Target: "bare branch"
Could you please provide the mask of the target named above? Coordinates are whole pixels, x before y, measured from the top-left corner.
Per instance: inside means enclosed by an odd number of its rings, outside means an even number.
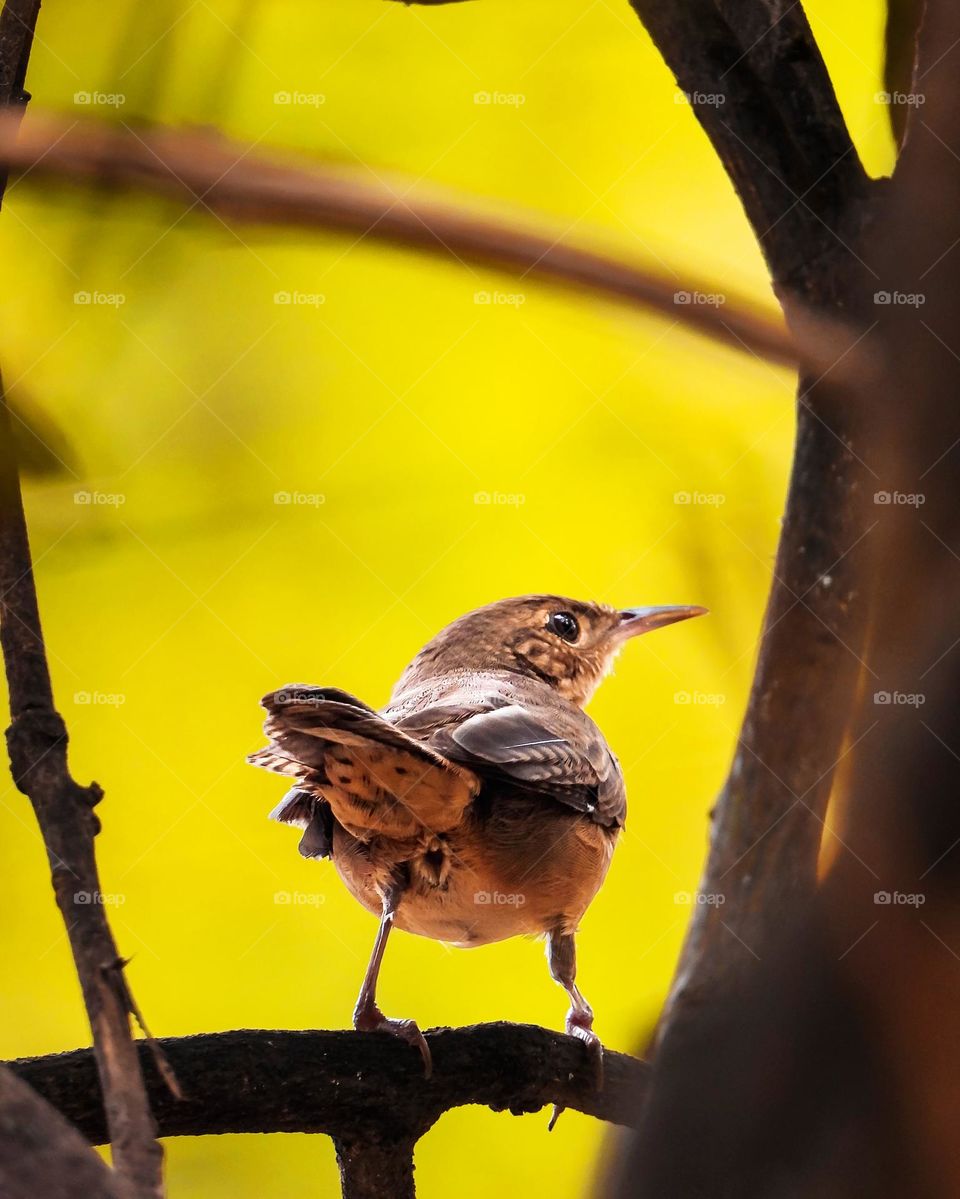
[[[767,259],[776,287],[816,307],[834,298],[826,287],[826,263],[849,271],[866,213],[861,204],[869,186],[801,6],[796,0],[762,0],[747,4],[734,0],[630,0],[682,88],[732,180]]]
[[[16,129],[0,121],[0,160],[17,169],[31,168],[31,178],[53,177],[141,188],[191,202],[233,220],[347,231],[410,248],[578,287],[662,314],[724,344],[787,365],[796,365],[796,349],[782,325],[751,308],[750,302],[728,294],[722,306],[677,300],[678,292],[710,294],[725,290],[699,281],[678,283],[678,279],[536,231],[530,217],[514,224],[469,212],[451,203],[406,199],[409,183],[398,179],[396,189],[375,186],[344,173],[293,160],[268,158],[239,143],[205,133],[159,128],[125,129],[94,121],[82,123],[33,112],[18,138]]]
[[[27,68],[40,6],[40,0],[6,0],[0,13],[0,106],[9,110],[5,117],[15,132],[29,97],[24,88]],[[0,202],[6,186],[7,177],[5,170],[0,173]]]
[[[851,714],[834,713],[841,725],[849,721],[844,768],[835,782],[830,825],[838,832],[815,898],[783,907],[767,845],[783,828],[769,824],[767,838],[728,875],[727,894],[749,894],[761,920],[764,904],[777,924],[780,944],[753,945],[763,956],[740,991],[706,985],[698,1021],[674,1021],[655,1060],[650,1115],[624,1174],[623,1196],[708,1195],[713,1199],[762,1199],[791,1196],[951,1199],[960,1192],[960,1155],[956,1133],[956,1082],[960,1068],[960,979],[957,950],[960,945],[960,653],[960,406],[960,346],[960,99],[956,71],[960,10],[952,0],[928,0],[918,47],[926,103],[911,128],[867,258],[879,275],[867,285],[908,301],[879,304],[870,353],[884,365],[880,384],[850,394],[846,407],[870,414],[854,448],[873,471],[853,472],[843,502],[871,532],[872,553],[851,578],[850,607],[870,610],[870,634]],[[820,727],[820,699],[810,691],[811,706],[766,733],[809,753],[808,726]],[[794,671],[806,671],[799,653],[768,673],[767,710],[787,714],[773,689],[795,694]],[[732,846],[737,834],[732,812],[749,827],[751,808],[724,800],[723,826]],[[775,856],[786,866],[786,847],[774,843]],[[768,877],[753,886],[749,872],[759,869]],[[835,682],[824,674],[830,709]],[[818,482],[815,462],[807,468],[811,487]],[[691,955],[688,969],[703,982]]]
[[[170,1095],[145,1045],[138,1047],[160,1136],[253,1132],[323,1132],[348,1145],[362,1142],[410,1145],[447,1110],[470,1103],[519,1113],[536,1111],[551,1102],[619,1125],[636,1125],[648,1075],[644,1062],[607,1050],[603,1089],[594,1089],[592,1066],[584,1047],[577,1039],[535,1026],[495,1023],[426,1033],[435,1065],[432,1078],[424,1079],[419,1057],[390,1035],[347,1031],[290,1031],[244,1030],[162,1039],[159,1043],[177,1074],[185,1097],[179,1102]],[[98,1079],[90,1049],[19,1060],[8,1065],[75,1125],[92,1144],[104,1143],[110,1135],[102,1109]]]
[[[157,1143],[130,1029],[128,996],[121,959],[105,916],[93,844],[99,823],[93,809],[103,794],[97,784],[82,787],[71,778],[67,763],[67,731],[55,708],[44,649],[7,403],[0,399],[0,636],[9,689],[12,723],[6,735],[15,785],[30,798],[44,838],[55,894],[68,934],[90,1022],[105,1094],[117,1169],[136,1195],[161,1195],[162,1150]]]
[[[414,1182],[414,1143],[410,1141],[383,1142],[352,1138],[348,1139],[336,1138],[334,1142],[341,1176],[341,1190],[343,1199],[382,1199],[385,1195],[393,1199],[414,1199],[416,1193]]]
[[[94,851],[94,838],[100,824],[92,810],[103,794],[96,784],[81,788],[70,776],[67,764],[67,732],[54,706],[52,686],[44,648],[10,412],[0,380],[0,641],[8,683],[11,724],[6,735],[15,785],[30,798],[44,838],[57,902],[66,926],[93,1035],[120,1186],[131,1196],[159,1196],[162,1192],[162,1151],[155,1135],[129,1023],[129,993],[123,975],[123,965],[105,917]],[[27,101],[23,87],[39,2],[8,0],[0,14],[0,104],[18,109]],[[13,131],[19,123],[19,110],[4,120]]]
[[[872,489],[871,469],[864,460],[864,412],[838,367],[853,341],[835,360],[801,378],[794,464],[754,682],[731,771],[715,809],[712,841],[701,890],[725,895],[724,906],[697,905],[661,1024],[657,1066],[667,1070],[707,1005],[735,995],[759,960],[770,955],[816,888],[816,866],[831,783],[843,749],[859,672],[867,615],[861,595],[870,543],[864,508],[850,499]],[[695,111],[728,171],[763,248],[789,317],[798,296],[812,310],[866,327],[873,318],[870,270],[863,260],[864,235],[872,216],[875,186],[864,177],[800,4],[771,0],[745,5],[726,0],[631,0],[684,89],[726,102],[695,104]]]

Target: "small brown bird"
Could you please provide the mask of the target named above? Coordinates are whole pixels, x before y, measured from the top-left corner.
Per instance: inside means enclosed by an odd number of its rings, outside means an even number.
[[[329,857],[354,898],[380,917],[380,927],[352,1020],[358,1030],[389,1030],[418,1048],[430,1073],[430,1051],[415,1021],[386,1018],[375,1002],[376,983],[391,926],[467,948],[523,934],[546,935],[549,972],[571,997],[565,1029],[588,1044],[601,1068],[603,1051],[593,1028],[593,1012],[576,985],[575,934],[580,920],[604,880],[627,809],[621,769],[598,727],[582,710],[629,638],[706,612],[699,606],[617,608],[543,595],[501,600],[460,617],[427,643],[401,675],[387,707],[379,713],[341,689],[290,685],[263,697],[269,746],[248,757],[251,763],[297,780],[271,816],[304,829],[299,851],[308,858]]]

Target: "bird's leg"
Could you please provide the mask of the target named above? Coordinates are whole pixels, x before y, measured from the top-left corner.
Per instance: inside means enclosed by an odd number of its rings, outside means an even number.
[[[397,1036],[418,1049],[423,1060],[425,1076],[430,1077],[432,1070],[432,1060],[429,1047],[416,1023],[410,1019],[393,1019],[385,1016],[376,1003],[376,987],[387,941],[399,900],[398,892],[390,891],[383,898],[383,907],[380,924],[372,953],[353,1014],[353,1027],[359,1031],[385,1031]]]
[[[564,987],[570,997],[571,1005],[566,1017],[566,1032],[582,1040],[588,1047],[593,1065],[597,1089],[603,1085],[603,1046],[598,1036],[593,1030],[594,1012],[576,985],[576,958],[575,939],[573,934],[565,934],[555,930],[547,934],[547,953],[550,972],[554,980]]]

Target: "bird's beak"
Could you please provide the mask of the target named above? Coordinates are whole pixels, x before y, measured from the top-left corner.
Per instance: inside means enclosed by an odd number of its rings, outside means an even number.
[[[623,610],[620,614],[620,623],[616,630],[617,638],[624,640],[681,621],[706,614],[709,610],[700,606],[675,606],[640,607]]]

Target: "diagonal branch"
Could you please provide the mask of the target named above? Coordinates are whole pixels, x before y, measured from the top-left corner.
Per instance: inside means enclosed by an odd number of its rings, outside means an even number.
[[[56,899],[65,923],[91,1027],[114,1150],[118,1186],[133,1198],[161,1195],[162,1152],[155,1134],[129,1022],[131,1003],[120,958],[102,904],[93,842],[100,823],[92,810],[103,794],[95,783],[83,788],[73,780],[67,766],[67,728],[54,706],[52,685],[43,640],[10,413],[0,380],[0,641],[8,685],[11,722],[7,739],[14,782],[30,799],[44,838]],[[21,108],[27,99],[23,87],[39,2],[7,0],[0,18],[0,105]]]
[[[130,1028],[130,998],[123,975],[123,965],[105,915],[94,849],[99,823],[93,809],[103,794],[96,783],[82,788],[71,777],[67,763],[67,731],[53,704],[52,687],[45,656],[8,407],[0,396],[0,636],[9,689],[12,723],[6,735],[15,785],[30,798],[42,832],[58,906],[65,923],[93,1035],[96,1058],[101,1075],[117,1171],[130,1185],[131,1196],[161,1195],[162,1150],[157,1142]]]
[[[565,284],[656,312],[730,346],[782,364],[796,365],[796,348],[781,324],[754,310],[748,301],[726,294],[723,304],[698,302],[721,289],[687,282],[680,288],[677,278],[541,232],[530,220],[511,223],[436,200],[412,199],[409,182],[377,186],[342,173],[293,160],[281,161],[252,151],[251,147],[206,133],[165,128],[118,128],[96,121],[78,122],[34,113],[21,134],[0,122],[0,160],[35,177],[100,182],[115,187],[138,187],[189,202],[191,206],[235,220],[349,232],[449,258]]]
[[[629,0],[677,79],[733,182],[766,257],[776,286],[816,307],[824,305],[825,262],[850,268],[864,215],[860,204],[869,183],[848,133],[817,46],[800,4],[794,0],[670,0]]]

